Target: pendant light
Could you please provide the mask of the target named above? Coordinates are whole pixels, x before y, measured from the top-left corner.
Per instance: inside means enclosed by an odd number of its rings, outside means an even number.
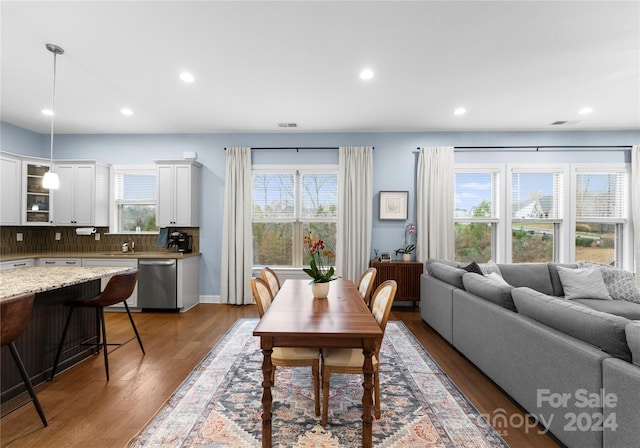
[[[50,140],[50,164],[49,171],[44,174],[43,181],[43,188],[48,189],[59,189],[59,178],[57,173],[53,172],[53,152],[54,130],[55,104],[56,69],[56,61],[57,55],[63,54],[64,50],[59,46],[52,44],[46,44],[47,50],[53,53],[54,60],[53,65],[53,76],[52,99],[51,115]]]

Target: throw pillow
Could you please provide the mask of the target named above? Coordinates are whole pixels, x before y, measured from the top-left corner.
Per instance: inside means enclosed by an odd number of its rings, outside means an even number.
[[[486,275],[492,273],[496,273],[502,277],[502,272],[501,274],[500,268],[496,263],[491,260],[489,262],[480,264],[479,265],[484,275]]]
[[[602,273],[599,267],[573,269],[557,266],[557,270],[562,284],[566,299],[575,299],[586,298],[606,300],[612,300],[612,299],[604,283]]]
[[[603,279],[609,293],[614,300],[625,300],[636,303],[640,303],[640,289],[636,286],[634,273],[607,265],[600,265],[590,262],[578,262],[579,267],[599,266],[602,271]]]
[[[465,270],[465,271],[475,273],[480,275],[484,275],[479,265],[474,261],[469,264],[470,265],[464,266],[461,268]]]
[[[498,284],[503,285],[509,285],[504,279],[498,272],[491,272],[485,275],[486,278]]]

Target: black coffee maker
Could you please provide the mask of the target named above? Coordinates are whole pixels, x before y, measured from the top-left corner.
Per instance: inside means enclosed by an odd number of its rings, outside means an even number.
[[[169,249],[176,252],[183,253],[192,253],[193,249],[193,236],[177,231],[175,231],[170,233],[168,245]]]

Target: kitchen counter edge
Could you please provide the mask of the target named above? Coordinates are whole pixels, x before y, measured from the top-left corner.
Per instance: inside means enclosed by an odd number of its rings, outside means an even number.
[[[36,253],[12,254],[6,254],[0,255],[0,262],[24,259],[57,258],[83,258],[87,259],[91,258],[98,259],[147,259],[151,258],[176,259],[183,259],[200,256],[199,252],[190,253],[160,252],[144,252],[129,254],[114,252],[108,252],[58,252]]]

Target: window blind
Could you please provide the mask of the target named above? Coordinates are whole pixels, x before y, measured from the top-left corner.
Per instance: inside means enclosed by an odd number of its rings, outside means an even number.
[[[252,216],[254,220],[266,219],[271,221],[276,220],[285,220],[292,221],[295,217],[295,192],[294,173],[255,173],[253,176],[252,195],[253,193],[253,207]]]
[[[121,173],[115,173],[115,198],[117,203],[123,203],[142,202],[147,203],[156,201],[156,177],[155,172],[151,173]]]
[[[459,219],[498,219],[498,211],[498,172],[494,171],[487,172],[460,172],[456,173],[455,198],[455,217]]]
[[[300,218],[331,218],[335,219],[337,216],[337,174],[307,174],[303,173],[300,175],[301,197]]]
[[[625,176],[623,172],[576,172],[576,218],[581,219],[613,219],[620,220],[626,218],[625,182]]]
[[[511,174],[511,208],[512,218],[517,219],[547,219],[558,220],[563,218],[563,173],[559,172],[537,172],[513,170]]]

